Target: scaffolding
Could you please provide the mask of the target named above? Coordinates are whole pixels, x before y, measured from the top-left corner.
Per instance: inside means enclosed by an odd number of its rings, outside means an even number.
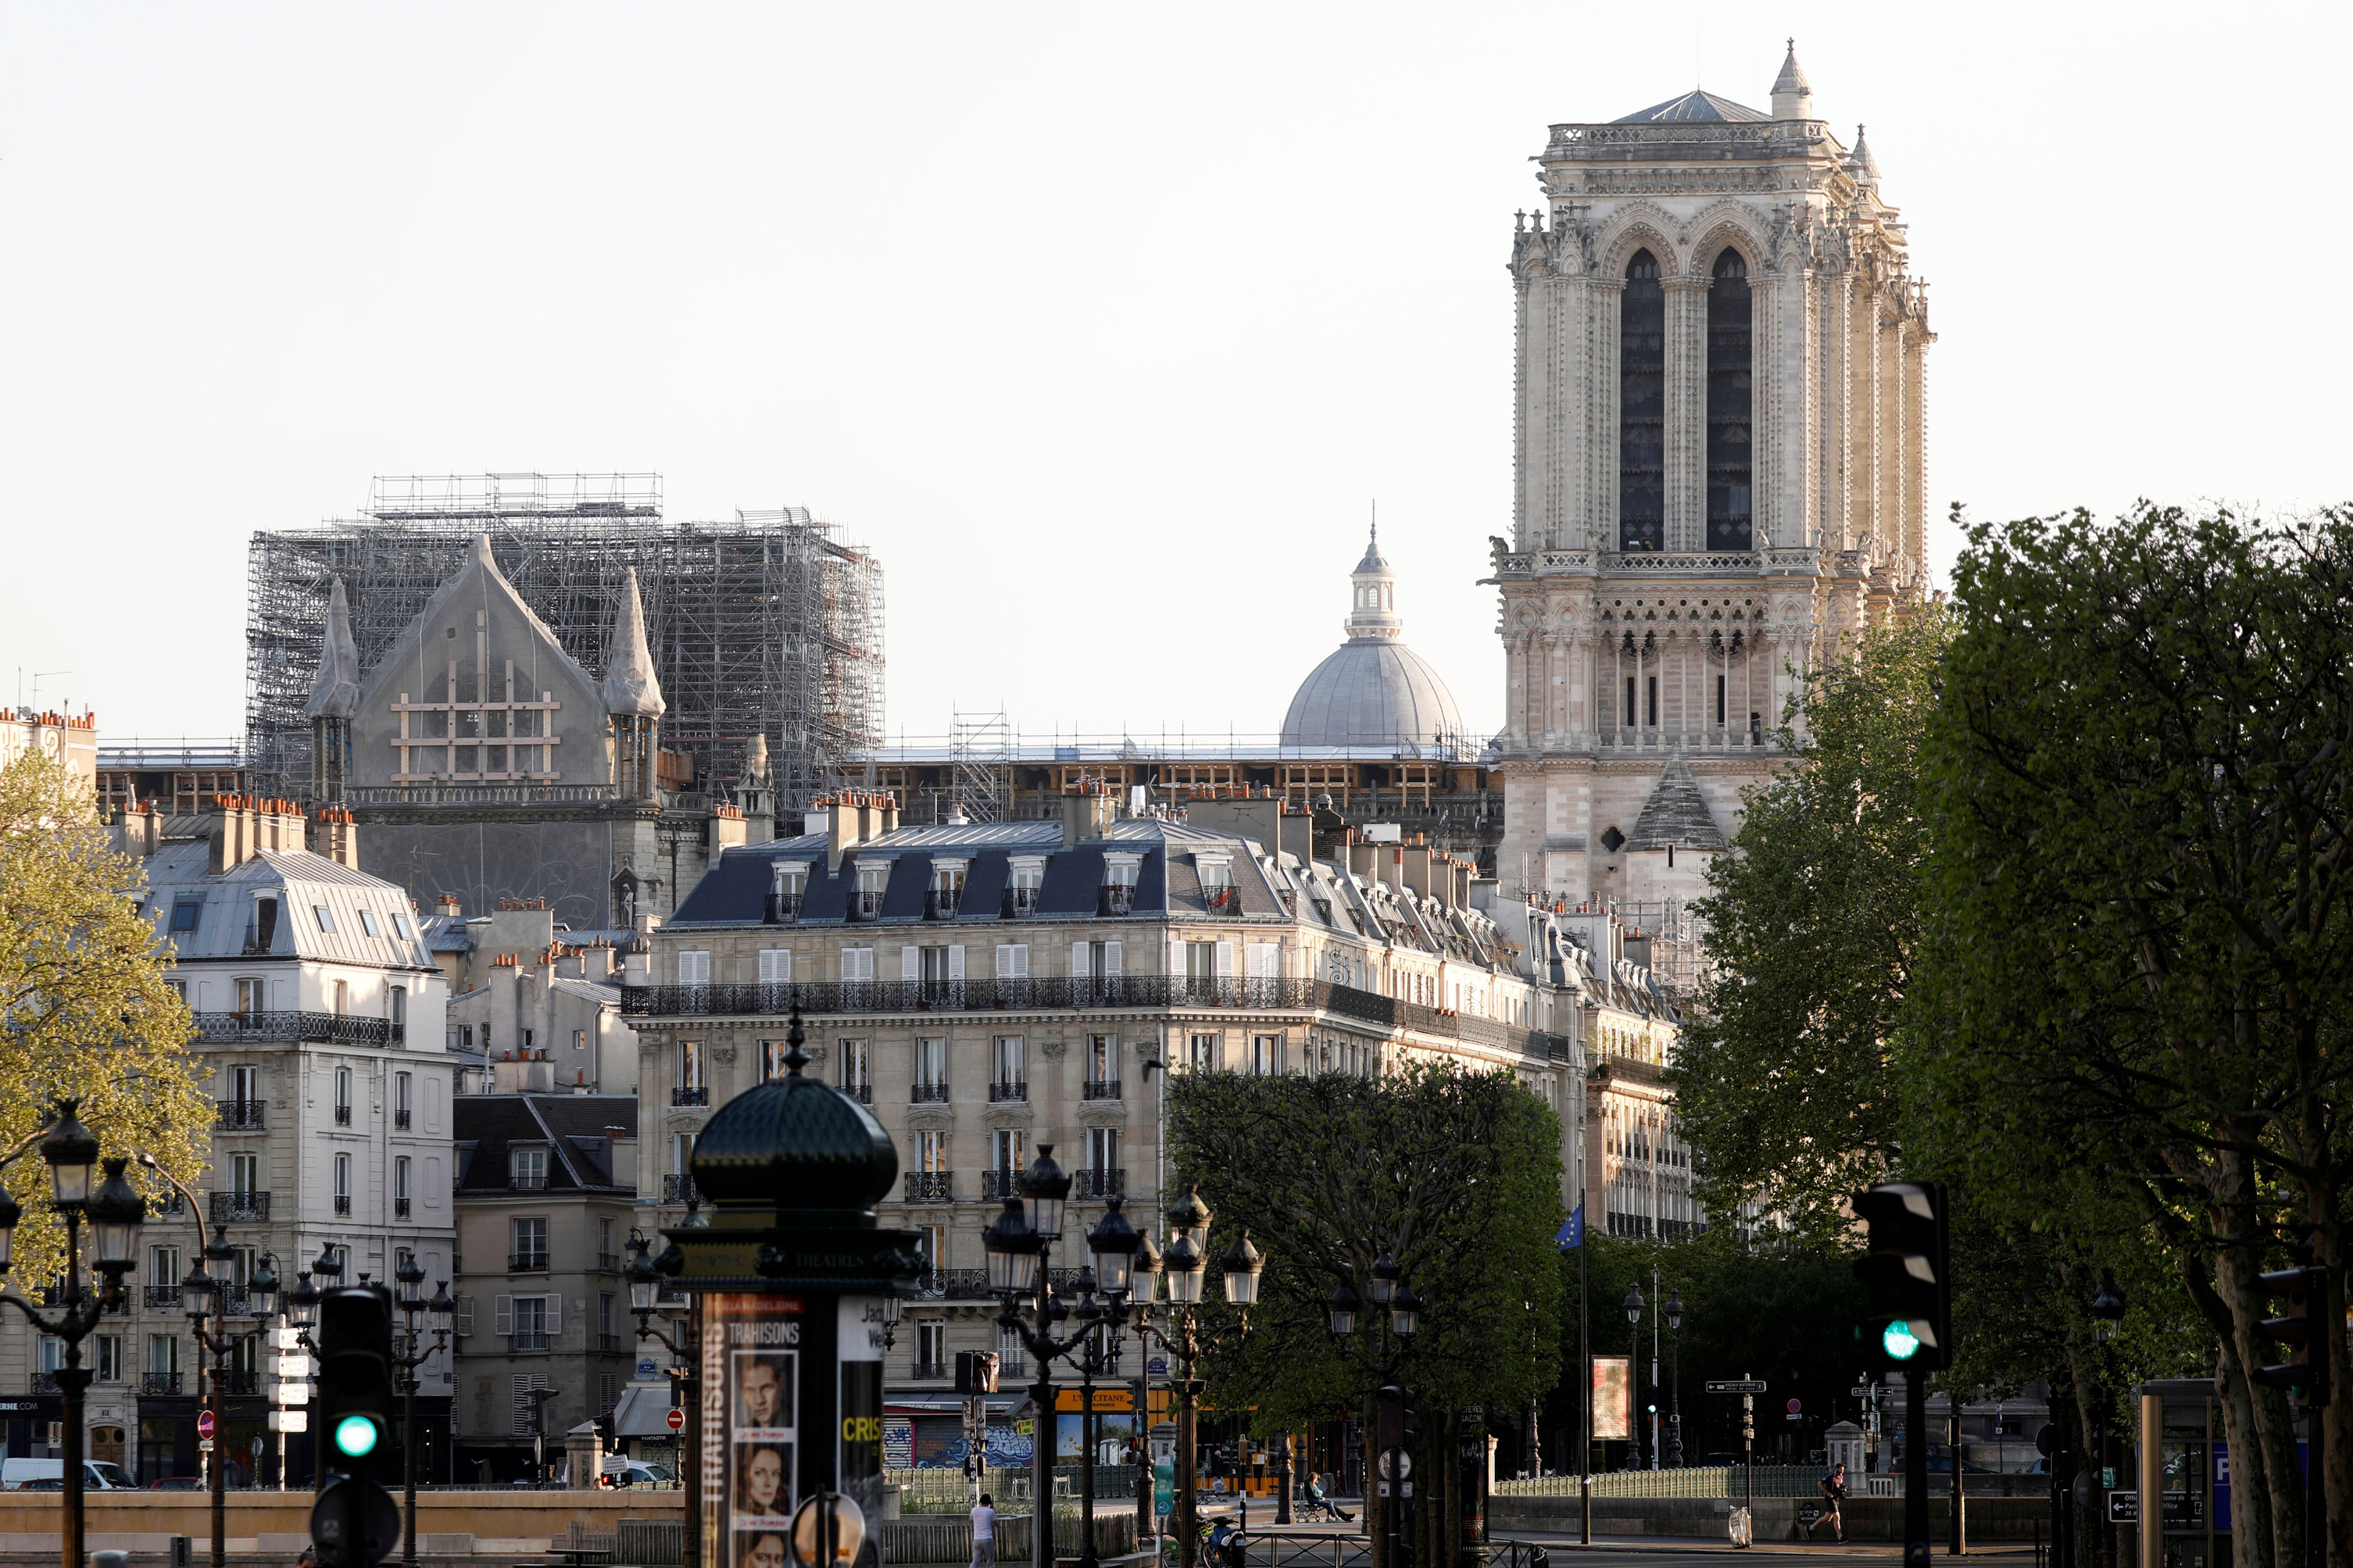
[[[988,715],[955,714],[954,797],[956,809],[971,823],[992,823],[1010,820],[1012,793],[1013,732],[1007,715],[1002,711]]]
[[[658,474],[377,477],[364,514],[308,528],[256,531],[249,546],[246,743],[254,793],[300,796],[310,780],[311,730],[303,710],[320,651],[330,580],[343,578],[363,670],[372,670],[441,586],[463,566],[475,535],[487,534],[500,568],[574,659],[600,675],[616,600],[628,569],[637,569],[650,645],[668,709],[660,728],[662,747],[691,758],[699,787],[720,793],[738,778],[752,737],[765,735],[779,803],[799,806],[849,782],[844,760],[881,742],[883,695],[882,572],[875,556],[803,508],[737,511],[732,521],[664,521]]]

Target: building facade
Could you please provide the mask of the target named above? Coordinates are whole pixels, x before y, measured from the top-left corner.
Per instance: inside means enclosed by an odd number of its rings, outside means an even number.
[[[406,1255],[426,1268],[428,1292],[453,1269],[451,1070],[443,1051],[446,992],[402,890],[359,869],[348,821],[310,819],[282,804],[230,797],[202,816],[132,812],[116,826],[117,844],[144,862],[143,910],[173,953],[174,983],[195,1017],[194,1051],[217,1100],[209,1170],[197,1194],[208,1228],[236,1249],[228,1278],[230,1357],[221,1452],[242,1481],[264,1472],[263,1321],[242,1314],[247,1280],[264,1257],[287,1284],[330,1246],[343,1254],[346,1278],[388,1278]],[[103,1324],[84,1355],[99,1374],[88,1398],[89,1453],[121,1463],[141,1480],[196,1474],[201,1360],[183,1310],[181,1283],[201,1254],[195,1218],[181,1203],[150,1217],[124,1314]],[[0,1332],[0,1384],[17,1390],[5,1425],[10,1455],[42,1452],[62,1409],[51,1378],[63,1349],[13,1318]],[[450,1367],[443,1355],[418,1369],[426,1475],[447,1475]],[[294,1438],[293,1475],[308,1475],[308,1438]]]
[[[1507,721],[1500,740],[1506,823],[1496,871],[1505,891],[1575,900],[1680,900],[1697,890],[1706,859],[1736,820],[1739,791],[1769,773],[1785,702],[1835,639],[1921,595],[1926,572],[1925,364],[1930,332],[1924,284],[1909,272],[1905,228],[1860,131],[1850,148],[1820,119],[1792,47],[1764,112],[1699,90],[1610,122],[1556,124],[1538,158],[1539,207],[1519,217],[1511,255],[1516,327],[1514,535],[1491,541],[1506,659]]]
[[[564,1093],[470,1095],[456,1102],[456,1210],[460,1259],[456,1331],[457,1440],[460,1476],[467,1480],[512,1480],[531,1476],[536,1453],[561,1459],[566,1433],[614,1410],[634,1370],[638,1346],[623,1274],[638,1190],[636,1097]]]
[[[891,1388],[910,1394],[945,1390],[957,1351],[995,1349],[1018,1368],[1018,1346],[998,1343],[980,1235],[1021,1168],[1047,1143],[1075,1179],[1067,1236],[1095,1223],[1108,1196],[1122,1194],[1140,1228],[1156,1228],[1167,1177],[1161,1123],[1168,1074],[1195,1070],[1380,1075],[1413,1057],[1443,1057],[1514,1073],[1564,1117],[1565,1197],[1580,1188],[1582,963],[1567,922],[1549,909],[1495,902],[1469,863],[1409,842],[1347,839],[1333,860],[1312,857],[1309,819],[1273,797],[1229,802],[1227,829],[1116,815],[1112,795],[1066,795],[1061,821],[902,828],[889,802],[863,795],[828,805],[822,832],[729,852],[652,940],[649,984],[625,987],[623,1007],[640,1037],[641,1204],[658,1224],[678,1224],[694,1195],[687,1160],[709,1109],[781,1069],[789,1010],[798,999],[816,1069],[870,1106],[902,1152],[902,1185],[884,1214],[925,1237],[924,1290],[902,1326],[886,1371]]]

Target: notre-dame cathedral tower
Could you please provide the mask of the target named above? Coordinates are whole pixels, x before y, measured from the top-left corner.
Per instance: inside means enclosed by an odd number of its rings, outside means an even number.
[[[1496,869],[1506,892],[1643,901],[1697,895],[1707,858],[1736,826],[1741,789],[1768,774],[1778,754],[1770,738],[1799,671],[1834,649],[1840,635],[1919,595],[1924,582],[1926,307],[1923,284],[1907,273],[1905,231],[1859,129],[1850,149],[1818,118],[1792,46],[1764,113],[1700,90],[1609,122],[1555,124],[1539,160],[1543,206],[1519,218],[1510,262],[1516,300],[1515,536],[1493,542],[1506,656],[1505,834]]]

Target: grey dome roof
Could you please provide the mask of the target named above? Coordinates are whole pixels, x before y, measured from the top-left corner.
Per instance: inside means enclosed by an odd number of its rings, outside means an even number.
[[[1431,743],[1462,734],[1463,724],[1456,703],[1433,668],[1396,640],[1352,639],[1324,659],[1298,689],[1284,721],[1281,742],[1287,747],[1366,747]]]

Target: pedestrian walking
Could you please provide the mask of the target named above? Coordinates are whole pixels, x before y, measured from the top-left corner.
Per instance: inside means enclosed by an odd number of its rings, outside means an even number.
[[[984,1491],[978,1502],[970,1511],[971,1532],[973,1551],[969,1568],[995,1568],[994,1530],[996,1516],[992,1496]]]
[[[1835,1539],[1841,1542],[1844,1541],[1841,1509],[1849,1490],[1845,1478],[1845,1466],[1841,1463],[1835,1466],[1817,1485],[1825,1500],[1823,1511],[1808,1526],[1807,1535],[1809,1539],[1821,1523],[1827,1521],[1833,1526]]]

